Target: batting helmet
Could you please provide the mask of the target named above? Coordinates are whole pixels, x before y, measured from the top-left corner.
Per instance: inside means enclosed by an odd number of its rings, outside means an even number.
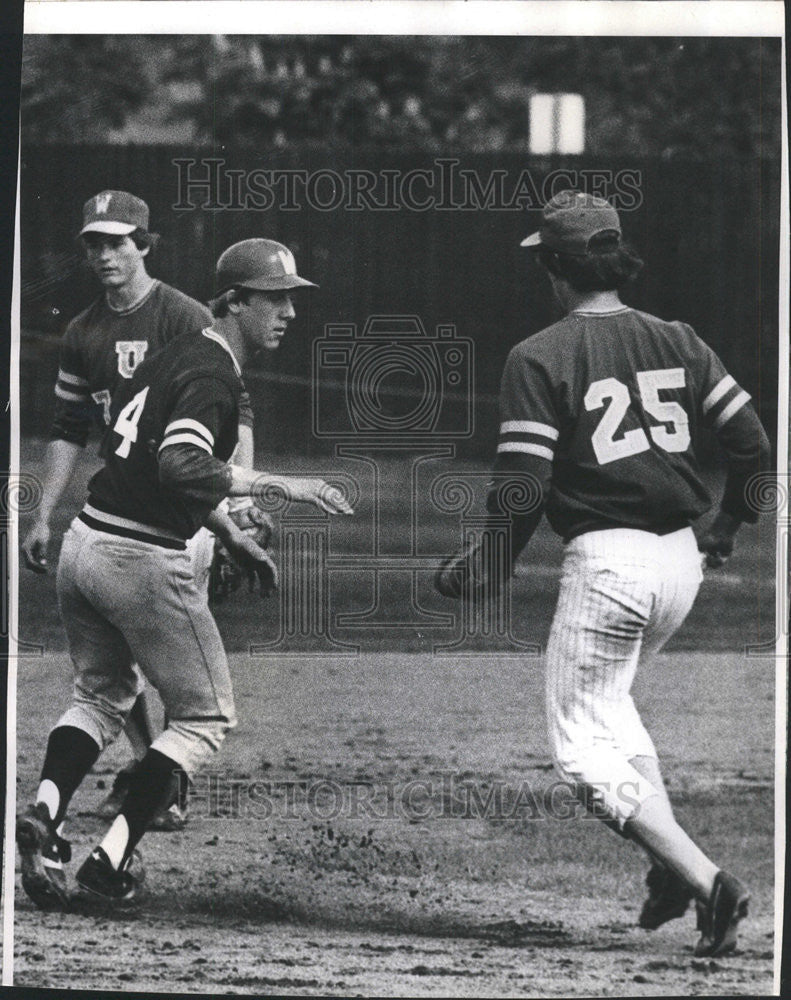
[[[300,287],[319,287],[312,282],[298,276],[293,254],[286,246],[278,242],[261,238],[255,238],[238,242],[224,251],[217,262],[215,282],[217,297],[232,288],[241,287],[264,291],[288,290]]]

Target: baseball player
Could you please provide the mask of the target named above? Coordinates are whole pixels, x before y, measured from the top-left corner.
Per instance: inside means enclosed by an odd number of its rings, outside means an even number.
[[[690,524],[710,508],[710,499],[699,475],[693,442],[698,424],[712,426],[727,457],[728,475],[720,510],[699,545],[712,567],[729,557],[739,524],[757,520],[744,497],[748,478],[769,466],[769,444],[748,396],[687,324],[665,321],[623,305],[617,291],[639,271],[643,262],[622,242],[619,215],[606,200],[567,190],[554,197],[544,208],[540,230],[526,239],[546,271],[566,318],[514,347],[505,365],[500,396],[501,421],[493,487],[487,504],[492,515],[504,516],[497,480],[529,482],[537,501],[531,512],[514,517],[513,543],[505,573],[491,567],[480,544],[448,561],[437,575],[437,588],[446,595],[475,600],[509,576],[513,562],[543,515],[566,543],[561,585],[546,655],[546,702],[549,734],[556,768],[575,788],[583,802],[612,827],[645,848],[652,862],[647,881],[649,895],[638,922],[650,930],[684,913],[693,897],[698,903],[698,955],[720,955],[735,948],[738,923],[747,913],[749,895],[743,883],[711,861],[676,822],[662,778],[655,749],[629,693],[639,663],[645,664],[678,629],[693,604],[702,577],[701,556]]]
[[[180,768],[190,776],[218,748],[236,720],[227,658],[203,588],[197,586],[185,544],[203,522],[212,525],[233,557],[260,577],[263,591],[277,586],[277,571],[268,554],[215,508],[225,496],[245,497],[273,487],[329,513],[353,513],[342,494],[317,478],[277,477],[229,463],[237,443],[242,368],[254,351],[277,349],[294,314],[292,290],[313,284],[298,276],[292,253],[278,242],[255,239],[233,245],[219,258],[212,325],[177,338],[137,367],[131,379],[117,390],[102,448],[105,465],[89,482],[89,499],[64,538],[58,574],[58,596],[75,671],[74,701],[50,734],[36,801],[16,821],[25,890],[40,908],[62,908],[68,904],[68,893],[49,879],[42,858],[58,839],[57,829],[71,797],[104,747],[117,737],[138,693],[134,660],[163,699],[169,721],[133,774],[122,810],[75,876],[82,889],[112,902],[133,899],[141,885],[134,852],[152,817],[174,794],[174,775]]]
[[[22,552],[26,566],[36,572],[46,573],[51,520],[64,492],[73,477],[94,423],[104,430],[109,419],[111,398],[117,387],[131,377],[137,365],[175,337],[211,322],[209,309],[148,274],[146,266],[157,238],[149,232],[149,210],[145,202],[126,191],[103,191],[85,202],[80,237],[89,265],[103,286],[103,293],[68,325],[61,348],[59,373],[55,388],[56,408],[44,467],[42,499],[34,522],[23,543]],[[127,722],[126,732],[137,760],[141,760],[153,739],[152,719],[159,713],[140,677],[141,691]],[[196,578],[206,580],[214,549],[214,537],[204,528],[189,541]],[[240,444],[236,459],[242,465],[253,466],[252,413],[246,395],[240,416]],[[160,829],[180,829],[186,821],[186,781],[180,782],[181,800],[155,818],[153,825]],[[114,816],[119,811],[132,768],[125,768],[117,777],[111,794],[99,811]],[[47,858],[54,878],[64,878],[59,858]]]

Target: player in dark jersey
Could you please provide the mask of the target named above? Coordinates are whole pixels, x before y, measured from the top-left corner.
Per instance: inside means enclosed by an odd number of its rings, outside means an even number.
[[[495,568],[480,546],[451,560],[438,574],[437,585],[445,595],[475,597],[503,581],[543,515],[566,544],[561,587],[546,656],[547,716],[554,761],[561,775],[575,786],[582,800],[613,828],[644,846],[652,862],[640,925],[650,930],[684,913],[693,897],[698,903],[698,955],[723,954],[735,946],[738,921],[747,913],[748,893],[736,877],[720,870],[677,824],[663,782],[654,747],[629,694],[637,666],[655,654],[681,625],[694,601],[702,577],[700,552],[690,525],[712,505],[699,473],[693,443],[698,424],[712,426],[728,460],[728,475],[719,513],[699,545],[712,567],[729,556],[739,524],[758,519],[745,498],[748,479],[769,466],[769,443],[748,398],[712,351],[683,323],[667,322],[623,305],[617,290],[638,272],[643,263],[622,243],[619,216],[605,200],[570,191],[559,194],[545,207],[540,231],[525,240],[547,270],[556,298],[568,315],[558,323],[515,346],[506,361],[500,396],[501,424],[489,509],[494,518],[503,518],[504,485],[525,484],[534,501],[529,512],[514,516],[509,565]]]
[[[270,240],[249,240],[233,246],[219,259],[212,327],[177,338],[140,366],[114,397],[110,427],[103,443],[104,467],[90,480],[88,501],[65,536],[58,573],[58,595],[76,676],[73,703],[50,734],[36,802],[16,821],[25,889],[38,906],[57,908],[68,904],[68,895],[50,882],[41,858],[57,839],[57,827],[73,794],[104,747],[116,738],[134,701],[136,690],[135,660],[163,699],[169,722],[134,773],[122,810],[80,869],[76,879],[84,890],[110,900],[130,900],[140,888],[133,853],[152,816],[175,795],[174,774],[181,768],[190,776],[219,745],[236,722],[227,658],[203,588],[195,584],[185,543],[203,523],[210,523],[231,554],[272,588],[277,583],[277,572],[266,553],[215,508],[225,496],[249,496],[266,489],[279,488],[293,501],[310,503],[331,514],[352,512],[343,495],[319,479],[273,476],[228,463],[237,444],[242,365],[254,351],[277,348],[294,314],[291,290],[312,284],[299,277],[290,250]]]
[[[117,387],[130,379],[137,365],[177,336],[201,329],[212,321],[210,310],[176,289],[150,276],[146,267],[158,239],[149,230],[148,204],[126,191],[105,190],[88,200],[84,206],[80,236],[88,263],[103,286],[103,293],[68,325],[61,345],[58,377],[55,386],[56,408],[44,465],[42,498],[34,521],[21,547],[25,565],[35,572],[46,573],[51,521],[67,486],[71,482],[93,426],[104,432],[110,416],[110,405]],[[161,710],[140,678],[141,690],[125,729],[136,760],[143,758],[157,728],[154,722]],[[204,529],[189,542],[197,578],[206,580],[214,548],[214,537]],[[252,412],[246,396],[240,414],[240,447],[236,457],[240,465],[253,466]],[[155,818],[153,825],[160,830],[181,829],[187,818],[186,782],[182,782],[181,800]],[[113,816],[119,811],[134,763],[119,772],[109,796],[99,807],[100,815]],[[60,878],[58,858],[48,859],[53,877]]]

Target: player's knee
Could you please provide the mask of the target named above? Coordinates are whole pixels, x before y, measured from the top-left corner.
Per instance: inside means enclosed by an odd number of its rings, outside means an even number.
[[[550,731],[550,747],[552,760],[556,771],[562,779],[576,785],[586,780],[591,760],[591,747],[577,742],[555,731]]]
[[[238,723],[232,710],[229,714],[213,717],[181,719],[170,719],[167,727],[151,746],[177,762],[190,775],[194,774],[204,762],[217,752],[229,731]]]
[[[55,726],[68,726],[82,730],[90,736],[102,750],[111,744],[118,736],[125,722],[125,716],[123,712],[84,703],[79,703],[71,706],[59,719]]]

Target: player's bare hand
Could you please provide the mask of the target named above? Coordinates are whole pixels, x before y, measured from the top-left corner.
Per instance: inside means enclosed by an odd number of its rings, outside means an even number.
[[[38,574],[47,574],[47,552],[50,539],[50,527],[45,523],[37,521],[32,527],[21,546],[23,561],[26,568]]]
[[[342,491],[321,479],[315,478],[289,477],[283,480],[283,484],[290,498],[295,501],[310,503],[330,514],[353,514],[353,510]]]
[[[725,564],[732,553],[735,535],[741,523],[725,512],[720,511],[708,529],[699,540],[698,545],[699,550],[705,554],[706,567],[711,568],[719,568]]]

